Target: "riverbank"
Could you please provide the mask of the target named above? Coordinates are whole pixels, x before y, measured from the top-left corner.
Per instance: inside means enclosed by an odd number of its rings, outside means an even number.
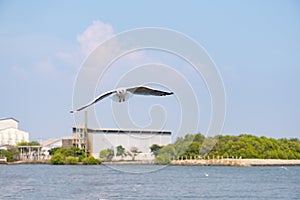
[[[300,160],[291,160],[271,159],[210,159],[208,160],[175,160],[171,161],[170,165],[194,166],[300,166]]]
[[[300,166],[300,160],[292,160],[270,159],[212,159],[204,160],[198,159],[200,160],[175,160],[171,161],[170,165],[179,166]],[[113,162],[104,162],[101,164],[108,165],[135,165],[139,164],[144,165],[155,165],[155,161],[121,161],[115,162],[117,161]],[[30,161],[26,160],[27,161],[20,161],[0,163],[1,164],[13,165],[30,164],[47,164],[51,165],[49,160],[34,160]],[[83,165],[83,163],[77,163],[77,165]]]
[[[146,160],[148,161],[119,161],[103,162],[100,164],[107,165],[153,165],[156,163],[153,161]],[[27,160],[25,161],[6,162],[0,162],[0,164],[13,165],[30,164],[47,164],[51,165],[50,160]],[[74,165],[87,165],[82,162],[77,162],[79,163],[73,164]],[[69,164],[65,164],[63,165],[67,165]]]
[[[50,164],[50,161],[48,160],[25,160],[27,161],[23,160],[25,161],[20,160],[22,161],[9,162],[3,163],[1,164],[14,165],[29,164]]]

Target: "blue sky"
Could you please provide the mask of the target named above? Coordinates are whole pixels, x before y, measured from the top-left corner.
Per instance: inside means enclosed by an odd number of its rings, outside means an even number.
[[[116,1],[105,2],[99,1],[22,1],[0,1],[0,64],[0,89],[1,93],[0,104],[0,117],[14,117],[20,121],[20,128],[30,133],[31,140],[37,140],[71,135],[71,128],[74,124],[73,116],[68,113],[72,108],[72,93],[77,74],[83,61],[94,46],[115,34],[135,28],[150,27],[161,27],[175,30],[185,34],[192,38],[204,47],[217,66],[223,80],[227,98],[226,105],[226,118],[222,134],[233,134],[248,133],[273,137],[300,137],[300,125],[299,121],[300,111],[300,82],[298,77],[300,73],[300,3],[296,1],[191,1],[184,2],[168,1],[151,1],[147,2],[133,1],[120,2]],[[206,126],[200,127],[199,132],[205,132]],[[169,123],[168,128],[172,129],[176,124]],[[192,74],[188,74],[192,84]],[[203,121],[208,122],[209,115]],[[141,115],[137,113],[136,120]],[[106,127],[111,126],[107,122]]]

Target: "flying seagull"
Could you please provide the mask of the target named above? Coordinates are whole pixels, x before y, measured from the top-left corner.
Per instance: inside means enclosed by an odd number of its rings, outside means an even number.
[[[111,95],[114,98],[118,100],[118,102],[125,102],[125,99],[129,98],[129,95],[133,94],[140,95],[145,95],[162,96],[171,95],[174,93],[172,92],[168,92],[157,90],[144,86],[136,86],[138,87],[124,88],[120,88],[113,90],[109,91],[98,96],[94,99],[85,105],[81,107],[74,111],[69,111],[72,113],[80,111],[90,106],[107,97]]]

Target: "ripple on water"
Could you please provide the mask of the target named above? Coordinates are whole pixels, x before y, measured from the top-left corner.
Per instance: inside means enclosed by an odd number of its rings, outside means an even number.
[[[40,165],[11,165],[9,166],[0,166],[0,178],[1,188],[0,199],[200,199],[297,199],[300,194],[300,175],[300,167],[289,167],[288,170],[283,170],[277,167],[199,167],[177,166],[170,166],[157,170],[157,166],[147,165],[136,165],[118,166],[117,170],[111,168],[106,166],[62,166]],[[138,172],[140,173],[125,173],[126,170]],[[149,170],[153,172],[143,173]],[[204,175],[209,173],[209,177]]]

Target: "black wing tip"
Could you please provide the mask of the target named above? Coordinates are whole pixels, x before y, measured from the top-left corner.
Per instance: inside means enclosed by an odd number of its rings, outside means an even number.
[[[175,93],[171,92],[164,92],[162,95],[162,96],[173,95]]]

